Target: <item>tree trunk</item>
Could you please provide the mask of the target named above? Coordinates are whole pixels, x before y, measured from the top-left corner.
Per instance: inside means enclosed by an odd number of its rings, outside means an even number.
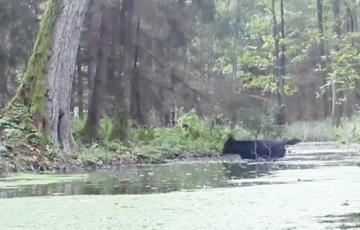
[[[281,54],[280,72],[279,79],[279,87],[280,93],[278,101],[278,103],[281,107],[279,113],[279,124],[285,124],[286,122],[286,110],[284,101],[285,99],[285,94],[284,89],[285,81],[286,67],[285,44],[282,44],[281,49],[282,47]],[[285,29],[284,8],[284,0],[280,0],[281,14],[281,35],[283,42],[285,39]]]
[[[133,63],[135,50],[134,47],[133,31],[134,26],[133,22],[134,18],[134,1],[132,0],[123,0],[122,4],[121,23],[121,30],[124,31],[121,42],[124,44],[124,49],[126,52],[126,65],[125,65],[128,70],[133,69]]]
[[[123,7],[120,13],[120,18],[118,13],[114,12],[113,16],[114,16],[113,20],[114,24],[113,43],[112,42],[113,47],[111,56],[113,65],[112,72],[113,70],[113,84],[111,88],[111,92],[115,99],[115,112],[113,120],[113,125],[112,130],[110,136],[110,140],[118,140],[122,141],[127,138],[128,124],[128,107],[126,101],[126,91],[124,79],[120,77],[124,70],[124,66],[126,58],[124,54],[124,39],[118,39],[126,33],[123,29],[126,28],[122,24],[126,22],[125,17],[126,13]]]
[[[88,85],[90,92],[92,91],[94,87],[93,83],[95,78],[97,66],[97,62],[98,48],[99,47],[98,43],[99,39],[98,39],[100,31],[101,17],[101,9],[100,9],[103,3],[99,0],[94,0],[92,5],[91,6],[90,12],[91,16],[89,28],[88,47],[89,54],[87,78],[89,83]]]
[[[303,102],[306,98],[305,94],[304,90],[305,92],[305,87],[302,85],[299,86],[299,91],[297,96],[298,101],[297,112],[297,120],[301,121],[302,120],[304,119],[304,115],[303,113],[304,109]]]
[[[324,36],[323,15],[323,5],[322,0],[317,0],[317,9],[318,29],[320,38],[319,51],[320,72],[320,76],[322,80],[322,83],[325,88],[324,87],[325,92],[323,92],[322,96],[323,102],[323,106],[324,118],[327,118],[329,115],[329,103],[328,99],[329,91],[329,87],[325,87],[326,84],[327,86],[326,71],[325,73],[326,64],[325,53]]]
[[[281,118],[281,114],[284,112],[282,100],[283,102],[283,100],[280,88],[281,76],[279,73],[279,43],[278,24],[276,16],[275,1],[276,0],[272,0],[272,5],[273,25],[273,38],[275,43],[274,52],[274,58],[275,56],[274,65],[274,79],[277,83],[278,88],[277,93],[276,92],[278,105],[280,109],[277,113],[276,115],[277,119],[276,119],[278,124],[282,124],[283,122]]]
[[[76,86],[77,94],[76,92],[77,100],[77,104],[79,112],[79,116],[82,120],[84,116],[84,101],[83,86],[82,67],[81,47],[79,45],[77,64],[77,79]]]
[[[77,78],[76,75],[76,71],[73,72],[72,81],[72,86],[71,95],[70,108],[70,112],[72,115],[72,116],[76,115],[74,113],[75,108],[75,104],[76,90],[76,82]]]
[[[112,11],[108,8],[104,7],[102,11],[102,16],[100,30],[99,45],[96,69],[95,82],[89,105],[88,114],[84,132],[85,139],[88,141],[99,138],[99,132],[101,116],[104,108],[104,101],[105,89],[108,76],[108,67],[111,50],[112,27],[111,14]]]
[[[76,59],[82,24],[87,8],[88,0],[80,0],[76,1],[68,0],[57,1],[57,8],[55,12],[60,12],[56,19],[54,27],[53,40],[52,55],[48,63],[47,80],[47,91],[45,97],[45,105],[49,126],[50,133],[54,144],[57,144],[66,151],[71,149],[72,140],[70,120],[70,102],[72,82],[71,78],[75,68]]]
[[[332,116],[331,116],[333,121],[339,122],[341,117],[342,117],[343,107],[343,103],[339,100],[341,100],[343,96],[343,92],[335,82],[332,82],[332,105],[333,109],[332,112]],[[341,34],[340,21],[340,0],[333,0],[333,7],[334,19],[335,21],[333,30],[335,34],[337,39],[340,39]],[[334,48],[337,52],[339,49],[337,44],[335,44]],[[338,40],[334,42],[336,43],[340,40]]]
[[[143,125],[144,123],[143,117],[141,112],[140,103],[140,78],[138,68],[139,49],[137,45],[134,48],[132,36],[133,32],[133,21],[134,1],[130,0],[124,0],[123,5],[124,10],[126,10],[126,21],[124,30],[126,31],[125,42],[125,51],[130,54],[133,59],[128,58],[127,65],[132,64],[132,74],[130,80],[130,115],[133,120],[138,124]],[[134,43],[139,44],[140,22],[140,17],[137,21],[136,42]]]
[[[6,67],[6,59],[5,54],[2,53],[0,49],[0,110],[6,106],[8,102],[8,91],[7,84]]]
[[[141,101],[140,92],[140,77],[138,69],[138,62],[139,50],[137,45],[135,48],[135,52],[133,66],[133,74],[130,81],[131,87],[130,109],[130,112],[131,116],[137,124],[141,125],[145,125],[145,123],[142,115],[141,106],[140,99]],[[136,43],[138,44],[139,40],[140,22],[140,18],[138,18],[137,27]]]
[[[75,65],[81,29],[85,13],[87,8],[88,0],[80,0],[76,1],[68,0],[49,0],[43,16],[36,42],[25,73],[22,82],[16,95],[5,111],[5,116],[14,111],[19,103],[29,107],[37,128],[56,145],[66,151],[71,150],[72,139],[70,121],[70,108],[72,80],[73,73],[75,69]]]

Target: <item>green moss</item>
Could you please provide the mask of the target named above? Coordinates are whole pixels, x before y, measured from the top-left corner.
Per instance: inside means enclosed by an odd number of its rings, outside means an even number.
[[[51,0],[46,4],[48,4],[41,21],[40,28],[26,71],[24,72],[22,81],[15,96],[9,104],[3,111],[6,116],[11,111],[16,103],[23,104],[30,108],[30,116],[37,114],[45,117],[44,108],[46,89],[46,74],[48,61],[51,56],[52,48],[53,27],[55,23],[56,17],[57,0]]]

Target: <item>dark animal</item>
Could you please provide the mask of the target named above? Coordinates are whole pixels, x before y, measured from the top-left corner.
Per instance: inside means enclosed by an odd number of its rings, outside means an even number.
[[[227,141],[225,142],[224,147],[222,154],[224,155],[233,154],[239,154],[242,159],[252,159],[254,160],[260,158],[275,159],[284,157],[286,152],[285,145],[293,145],[302,142],[298,139],[293,139],[285,141],[269,140],[252,140],[242,141],[236,140],[232,137],[229,137]]]

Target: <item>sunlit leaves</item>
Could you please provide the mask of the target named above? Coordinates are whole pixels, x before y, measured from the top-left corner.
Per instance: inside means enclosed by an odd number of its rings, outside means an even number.
[[[332,5],[333,0],[323,0],[324,33],[320,36],[318,25],[316,0],[284,1],[285,7],[285,39],[279,39],[279,45],[286,45],[285,53],[287,62],[286,69],[286,83],[284,88],[285,94],[294,94],[299,90],[294,86],[290,84],[292,78],[298,81],[308,82],[311,76],[321,76],[321,72],[325,73],[329,84],[334,83],[339,84],[338,89],[354,90],[355,86],[355,80],[360,79],[360,35],[356,33],[350,33],[343,31],[340,37],[334,35],[334,21]],[[261,88],[265,91],[277,92],[277,82],[273,77],[275,65],[274,55],[275,43],[273,36],[273,16],[271,6],[271,0],[217,0],[216,5],[216,28],[214,32],[214,41],[215,45],[213,70],[224,76],[233,76],[235,69],[237,73],[236,77],[240,79],[245,89],[254,87]],[[354,11],[357,6],[357,0],[347,0],[346,4]],[[275,13],[278,23],[280,23],[280,11],[279,2],[276,1]],[[325,45],[325,53],[324,57],[319,57],[319,47],[323,40]],[[341,11],[342,22],[346,22],[346,7],[342,4]],[[326,61],[325,69],[320,69],[320,61]],[[193,44],[200,46],[199,41],[194,40]]]
[[[338,50],[334,50],[330,53],[330,57],[332,61],[332,70],[330,74],[329,72],[328,79],[333,82],[340,84],[341,87],[349,90],[354,89],[354,80],[360,79],[359,70],[360,51],[359,47],[360,41],[360,33],[349,33],[337,39]]]

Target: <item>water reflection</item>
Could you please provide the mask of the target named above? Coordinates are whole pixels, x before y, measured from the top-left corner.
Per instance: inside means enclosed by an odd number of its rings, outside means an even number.
[[[57,183],[46,185],[21,186],[16,188],[0,189],[0,198],[6,198],[36,196],[61,195],[78,195],[82,194],[87,195],[112,194],[142,194],[165,193],[177,191],[189,191],[197,189],[203,189],[242,186],[249,186],[279,183],[290,183],[290,181],[283,180],[285,177],[277,172],[288,170],[298,170],[313,169],[326,166],[330,167],[337,166],[355,165],[359,158],[358,154],[348,154],[321,153],[317,154],[292,154],[279,161],[273,162],[246,162],[237,157],[232,156],[228,158],[213,158],[208,161],[202,160],[195,161],[193,160],[161,165],[123,165],[116,169],[99,171],[93,172],[86,181],[75,181],[63,183]],[[301,183],[313,180],[296,180],[291,180],[291,183]],[[278,177],[277,181],[267,181],[260,178],[273,178]]]
[[[270,164],[249,164],[237,162],[233,163],[214,162],[210,163],[199,163],[189,163],[145,166],[125,165],[113,170],[109,170],[99,171],[92,173],[87,181],[75,181],[67,183],[61,183],[46,185],[38,185],[28,186],[12,189],[0,190],[0,197],[5,198],[29,196],[64,195],[93,194],[91,195],[106,194],[138,194],[163,193],[186,190],[202,189],[226,187],[232,187],[237,185],[228,182],[233,179],[256,178],[270,174],[273,166]]]
[[[337,227],[340,229],[360,229],[360,213],[349,213],[351,214],[339,215],[329,215],[322,217],[319,218],[321,223],[332,223],[330,224],[336,223],[334,224],[338,223],[341,224]]]

